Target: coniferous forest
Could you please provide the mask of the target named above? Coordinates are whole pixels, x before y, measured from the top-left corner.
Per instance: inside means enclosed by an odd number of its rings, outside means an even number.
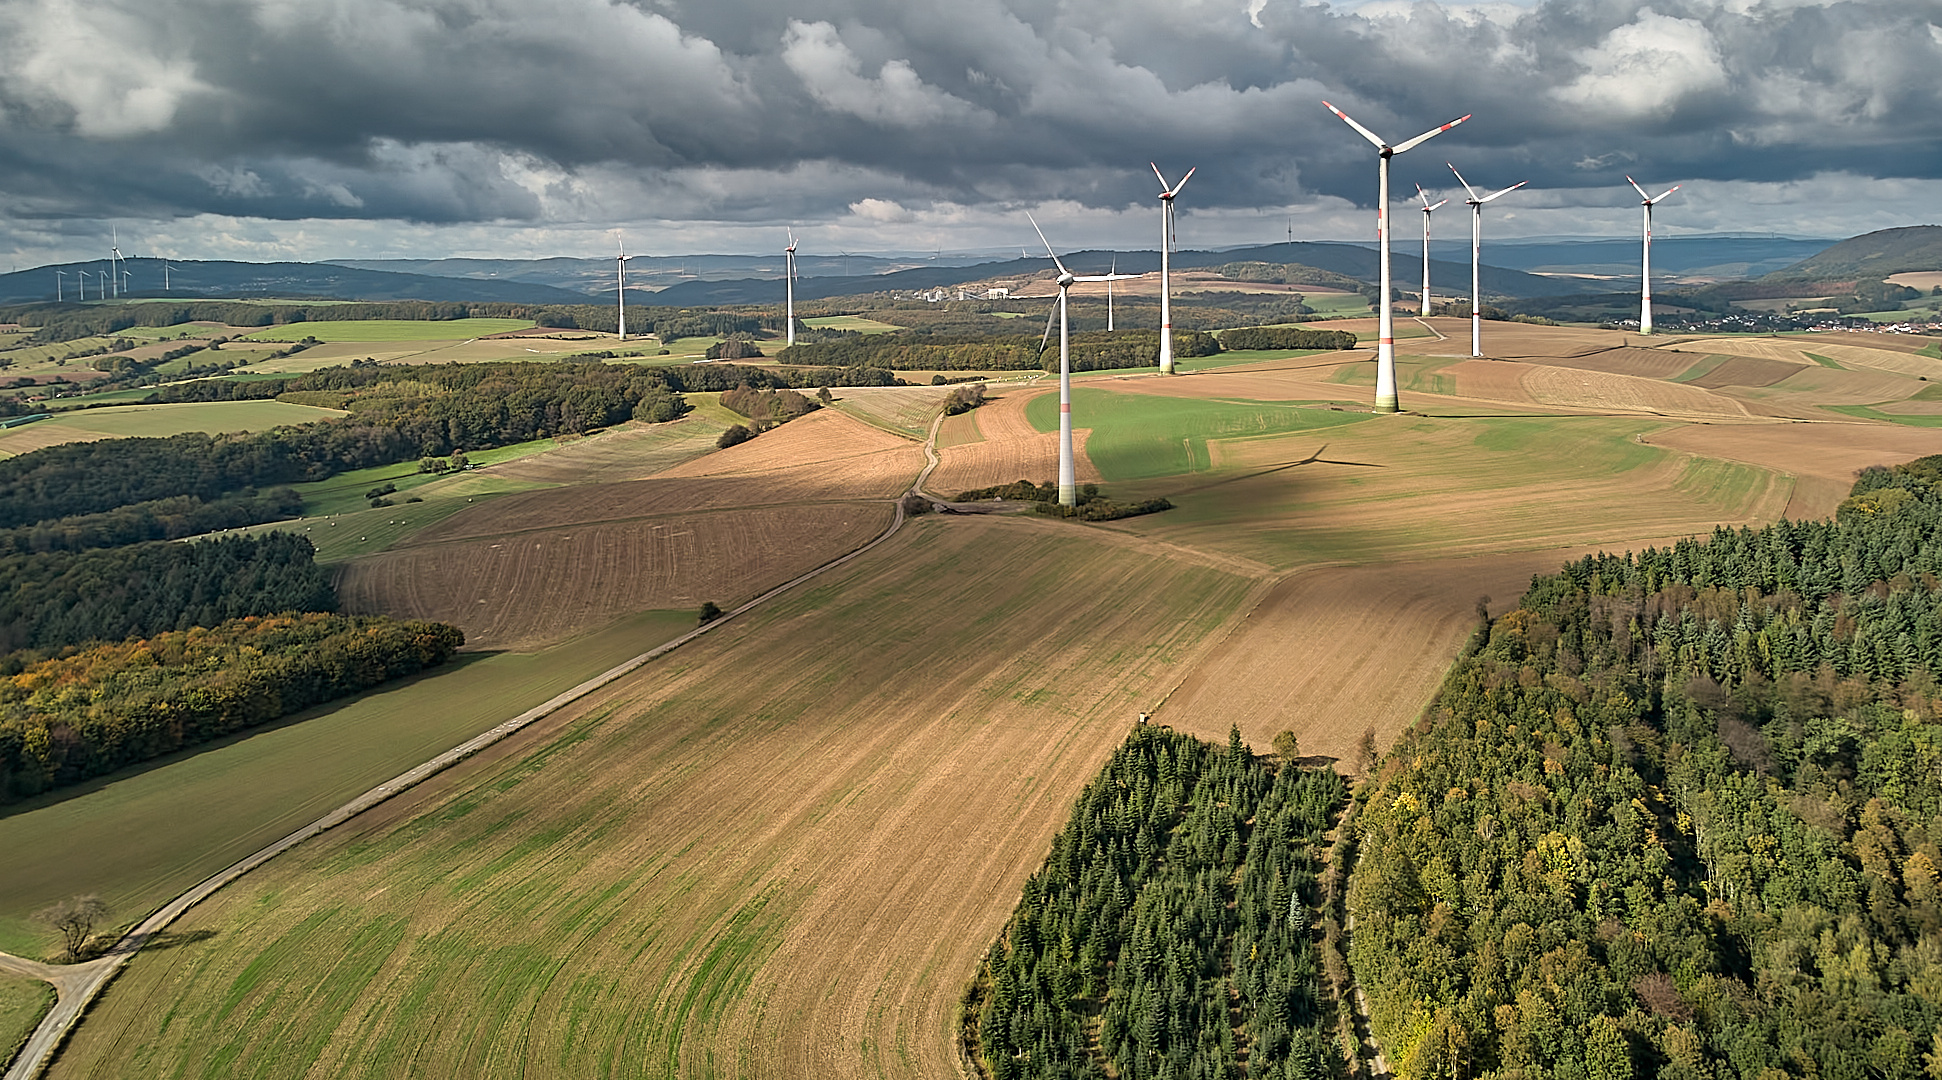
[[[1028,881],[1018,907],[967,995],[964,1023],[965,1056],[993,1080],[1033,1077],[1204,1080],[1237,1076],[1303,1078],[1335,1075],[1342,1060],[1324,1036],[1315,908],[1322,836],[1347,791],[1336,772],[1272,766],[1252,755],[1235,730],[1224,750],[1162,728],[1137,728],[1081,796],[1042,870]]]
[[[1357,819],[1360,850],[1348,900],[1356,921],[1350,958],[1391,1064],[1402,1077],[1909,1078],[1942,1076],[1942,592],[1942,456],[1864,473],[1835,519],[1728,531],[1635,555],[1587,557],[1535,582],[1520,606],[1484,626],[1423,720],[1394,750]]]

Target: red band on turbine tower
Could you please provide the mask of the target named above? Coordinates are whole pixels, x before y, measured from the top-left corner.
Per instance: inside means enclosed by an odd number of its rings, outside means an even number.
[[[1069,403],[1061,403],[1060,409],[1062,413],[1070,413],[1070,407]]]
[[[1393,346],[1394,342],[1393,337],[1384,337],[1379,339],[1379,344]]]

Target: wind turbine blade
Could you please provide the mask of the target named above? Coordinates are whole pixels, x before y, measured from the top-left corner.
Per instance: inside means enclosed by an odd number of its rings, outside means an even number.
[[[1069,273],[1059,258],[1033,217],[1027,212],[1028,219],[1031,223],[1045,245],[1048,253],[1062,274]]]
[[[1348,124],[1375,146],[1381,149],[1386,147],[1384,141],[1368,129],[1357,122],[1341,110],[1324,100],[1323,105]]]
[[[1393,148],[1393,153],[1401,153],[1470,119],[1471,114],[1464,115],[1440,127],[1424,133]]]
[[[1629,184],[1635,189],[1643,201],[1649,204],[1653,201],[1646,193],[1644,189],[1639,186],[1628,174],[1626,178]]]
[[[1450,201],[1446,198],[1432,205],[1425,207],[1425,212],[1432,212],[1436,209],[1438,209],[1447,204]]]
[[[1169,193],[1172,189],[1166,180],[1164,176],[1157,167],[1157,163],[1149,162],[1150,166],[1153,170],[1161,185],[1163,195]]]
[[[1072,279],[1076,282],[1093,282],[1136,279],[1142,276],[1137,274],[1119,275],[1113,272],[1106,275],[1076,276]]]
[[[1049,334],[1052,327],[1052,321],[1058,310],[1058,304],[1055,299],[1054,303],[1048,310],[1048,318],[1042,335],[1040,352],[1043,353],[1049,340]]]
[[[1473,201],[1477,200],[1477,192],[1467,182],[1453,164],[1445,162],[1462,185],[1463,185]]]
[[[1658,196],[1647,201],[1654,204],[1662,200],[1678,190],[1683,185],[1675,185],[1675,186]]]
[[[1479,202],[1486,203],[1526,185],[1529,181],[1524,181],[1492,193],[1479,200]]]
[[[1420,183],[1416,183],[1416,187],[1420,199],[1425,209],[1429,209],[1429,202],[1426,191],[1422,187]]]
[[[1178,184],[1174,186],[1169,194],[1177,196],[1179,192],[1191,178],[1197,170],[1197,166],[1191,167],[1186,174]]]

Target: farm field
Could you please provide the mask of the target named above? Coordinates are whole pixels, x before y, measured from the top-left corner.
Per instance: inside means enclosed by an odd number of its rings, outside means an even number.
[[[162,437],[197,431],[214,433],[263,430],[282,425],[306,423],[345,415],[343,411],[270,401],[244,401],[184,404],[114,406],[59,415],[0,433],[0,454],[13,455],[61,443],[135,437]]]
[[[295,342],[307,337],[330,343],[412,341],[427,340],[464,340],[530,328],[536,325],[532,320],[497,318],[466,318],[440,321],[375,319],[367,320],[323,321],[291,323],[248,332],[247,338],[258,341]]]
[[[1374,418],[1365,411],[1372,352],[1251,358],[1177,379],[1094,373],[1074,388],[1080,480],[1105,479],[1114,495],[1167,495],[1176,510],[1097,526],[1032,518],[921,516],[883,546],[628,677],[495,750],[242,880],[177,923],[180,945],[138,958],[96,1007],[50,1075],[596,1074],[956,1077],[951,1041],[959,993],[1078,792],[1141,709],[1182,730],[1220,740],[1232,722],[1258,747],[1288,727],[1310,755],[1350,761],[1365,730],[1384,746],[1421,712],[1488,593],[1501,613],[1537,573],[1583,551],[1633,548],[1727,525],[1830,513],[1857,468],[1931,453],[1935,433],[1876,421],[1783,422],[1771,410],[1828,420],[1825,378],[1863,375],[1906,400],[1931,387],[1887,365],[1844,370],[1681,339],[1644,349],[1636,335],[1509,323],[1485,327],[1498,360],[1470,360],[1462,320],[1433,320],[1402,359],[1407,415]],[[756,548],[848,543],[858,510],[882,513],[924,460],[915,442],[826,409],[735,447],[644,472],[631,454],[660,454],[664,436],[615,432],[448,481],[577,485],[496,494],[345,565],[346,582],[409,558],[372,604],[500,607],[480,633],[537,641],[605,611],[601,594],[679,586],[672,531],[722,526],[703,546],[777,574]],[[992,403],[943,425],[933,493],[1055,474],[1056,384],[996,385]],[[761,514],[811,523],[762,533]]]
[[[1150,553],[1096,548],[1079,532],[1036,521],[930,519],[828,578],[655,664],[560,716],[548,738],[450,773],[408,796],[413,804],[322,837],[196,908],[177,927],[184,944],[141,958],[119,979],[48,1075],[66,1077],[143,1073],[389,1076],[404,1068],[427,1075],[600,1074],[621,1064],[656,1075],[955,1076],[950,1039],[963,981],[1077,794],[1140,710],[1171,686],[1252,592],[1253,581]],[[1099,595],[1138,597],[1137,603],[1092,604]]]
[[[820,329],[847,330],[868,334],[878,334],[899,331],[902,327],[855,315],[841,315],[800,319],[803,324]]]
[[[907,387],[846,387],[833,390],[837,398],[836,408],[875,426],[895,431],[920,439],[924,438],[944,399],[954,388],[945,386],[911,386]]]
[[[35,800],[0,808],[0,850],[8,851],[8,872],[0,877],[0,950],[36,958],[59,950],[51,933],[27,920],[30,913],[61,897],[94,891],[111,902],[116,926],[126,926],[207,875],[391,776],[693,626],[692,611],[645,613],[541,652],[463,655],[446,668],[281,722]]]

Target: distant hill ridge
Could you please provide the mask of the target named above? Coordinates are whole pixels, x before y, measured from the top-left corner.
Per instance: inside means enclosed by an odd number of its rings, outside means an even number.
[[[1897,273],[1942,270],[1942,226],[1922,225],[1881,230],[1844,240],[1809,258],[1766,276],[1765,281],[1784,281],[1864,279],[1878,280]]]
[[[367,300],[421,300],[437,302],[493,302],[563,304],[587,303],[588,294],[531,282],[446,277],[363,269],[328,263],[203,261],[169,260],[165,279],[163,259],[129,258],[123,261],[130,297],[187,300],[211,298],[249,298]],[[0,275],[0,302],[43,301],[61,296],[70,301],[81,296],[80,275],[87,275],[86,295],[92,300],[108,272],[107,260],[47,266]]]

